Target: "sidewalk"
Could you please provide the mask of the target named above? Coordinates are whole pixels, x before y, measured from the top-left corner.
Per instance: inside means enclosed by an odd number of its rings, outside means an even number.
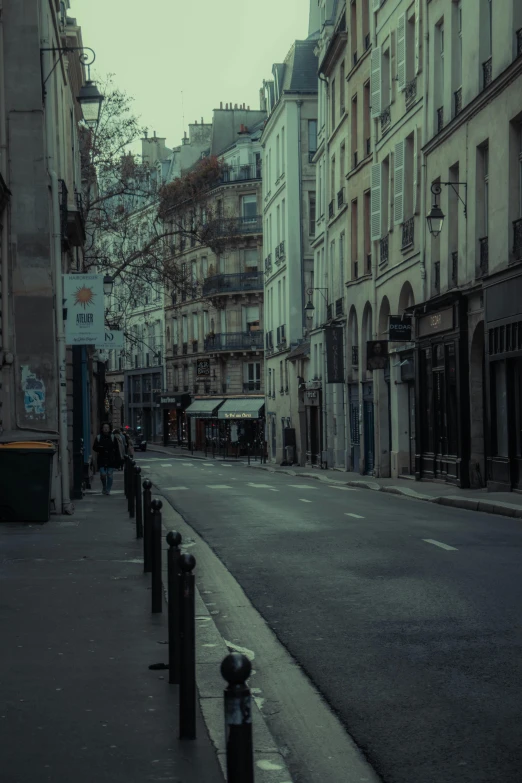
[[[0,649],[0,742],[3,780],[7,783],[33,783],[37,781],[59,783],[141,783],[164,780],[174,783],[224,783],[222,774],[198,707],[197,741],[179,742],[177,687],[168,684],[168,672],[149,671],[148,665],[166,660],[167,647],[158,643],[167,639],[166,614],[151,616],[149,578],[143,574],[142,544],[135,539],[134,524],[129,521],[122,489],[122,474],[117,474],[113,496],[101,496],[98,476],[94,482],[95,490],[78,503],[74,517],[53,517],[46,525],[0,524],[0,625],[3,634]]]
[[[251,459],[250,467],[268,471],[309,478],[325,482],[334,483],[375,491],[380,491],[438,504],[475,511],[502,515],[522,519],[522,495],[512,492],[489,492],[485,489],[462,489],[450,484],[436,482],[399,479],[366,477],[357,473],[338,470],[323,470],[297,466],[283,467],[271,463],[261,464],[258,460]],[[205,457],[203,452],[191,452],[186,449],[154,445],[150,449],[167,455],[191,457],[195,459],[212,459],[212,455]],[[236,459],[229,456],[228,460],[232,465]],[[244,463],[247,458],[241,457],[239,461]]]

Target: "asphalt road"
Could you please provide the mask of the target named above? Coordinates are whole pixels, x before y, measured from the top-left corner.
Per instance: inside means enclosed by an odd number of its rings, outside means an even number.
[[[462,511],[366,490],[341,489],[321,482],[251,469],[242,464],[148,457],[140,463],[181,514],[213,548],[280,639],[316,685],[385,783],[519,783],[522,778],[522,622],[522,523],[503,517]]]

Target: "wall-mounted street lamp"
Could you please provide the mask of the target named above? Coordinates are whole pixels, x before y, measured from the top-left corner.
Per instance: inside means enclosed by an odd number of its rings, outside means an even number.
[[[321,294],[325,300],[327,307],[329,303],[328,300],[328,288],[309,288],[307,291],[308,301],[304,309],[307,314],[312,315],[315,309],[315,307],[312,301],[311,297],[314,291],[322,291],[320,292],[326,291],[326,296],[323,294]]]
[[[105,275],[103,281],[103,287],[105,296],[110,297],[110,296],[112,292],[114,283],[114,279],[109,275]]]
[[[438,203],[437,199],[441,192],[443,186],[451,186],[458,198],[464,206],[464,216],[467,217],[467,207],[466,202],[461,197],[456,187],[462,185],[465,187],[466,199],[467,200],[467,182],[439,182],[431,184],[431,191],[434,196],[434,203],[427,217],[428,228],[430,233],[433,237],[437,237],[441,233],[445,216]]]
[[[80,62],[87,67],[88,73],[88,77],[86,82],[81,88],[77,99],[81,106],[85,123],[91,128],[95,128],[98,124],[100,116],[101,108],[104,97],[99,91],[96,85],[90,78],[90,67],[94,62],[96,58],[94,50],[88,47],[53,47],[49,48],[41,48],[40,51],[42,62],[42,92],[44,100],[46,95],[46,90],[45,86],[52,74],[63,58],[64,54],[77,51],[81,53],[79,56]],[[43,52],[51,52],[55,55],[58,54],[59,56],[48,75],[44,79],[43,62]]]

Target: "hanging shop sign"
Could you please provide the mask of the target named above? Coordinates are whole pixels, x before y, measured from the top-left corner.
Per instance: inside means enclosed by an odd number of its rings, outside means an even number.
[[[210,364],[210,360],[206,359],[199,359],[196,363],[196,375],[199,377],[209,377],[211,373]]]
[[[384,369],[387,367],[388,361],[388,341],[384,341],[367,341],[367,370],[370,371]]]
[[[402,341],[410,342],[412,338],[412,317],[409,315],[389,315],[389,341],[395,342]]]
[[[123,330],[111,330],[105,329],[105,339],[103,344],[96,345],[96,350],[122,350],[124,347],[124,334]]]
[[[325,332],[326,355],[327,361],[327,383],[344,383],[343,348],[343,327],[326,327]]]
[[[84,345],[105,346],[105,324],[103,275],[93,274],[68,274],[63,276],[64,302],[64,308],[66,312],[65,329],[66,345]]]
[[[418,336],[422,337],[443,331],[452,330],[454,326],[453,308],[451,307],[440,311],[423,316],[418,319]]]

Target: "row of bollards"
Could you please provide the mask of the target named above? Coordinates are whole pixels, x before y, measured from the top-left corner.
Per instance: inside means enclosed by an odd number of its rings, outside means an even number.
[[[177,532],[167,532],[168,647],[169,684],[179,684],[179,739],[196,739],[196,649],[195,626],[195,558],[189,554],[181,554],[182,536]],[[233,653],[225,657],[221,665],[221,674],[228,684],[224,692],[227,768],[227,783],[254,783],[251,694],[246,683],[251,673],[251,663],[245,655]],[[151,573],[151,613],[161,613],[163,601],[162,564],[162,501],[152,499],[152,483],[147,478],[141,485],[141,469],[132,458],[126,456],[124,466],[124,486],[128,504],[129,517],[136,520],[136,539],[143,539],[143,551],[144,573]]]

